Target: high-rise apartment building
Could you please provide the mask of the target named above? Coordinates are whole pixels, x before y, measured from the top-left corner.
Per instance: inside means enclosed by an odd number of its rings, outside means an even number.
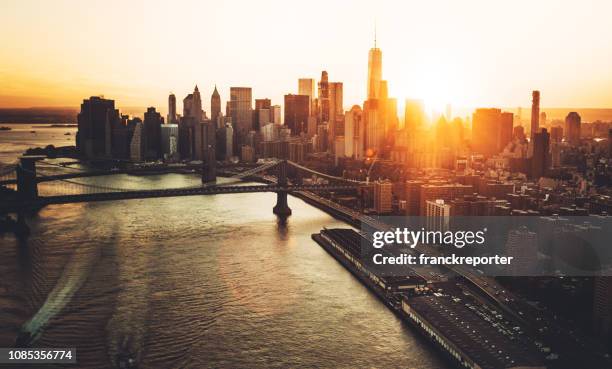
[[[389,214],[392,210],[392,190],[393,184],[389,181],[376,181],[374,187],[374,207],[375,211],[379,214]]]

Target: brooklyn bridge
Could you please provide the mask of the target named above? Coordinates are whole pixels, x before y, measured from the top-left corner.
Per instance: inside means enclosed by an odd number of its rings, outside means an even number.
[[[29,208],[38,208],[52,204],[60,204],[164,197],[207,195],[258,192],[276,192],[277,200],[272,212],[280,216],[287,216],[292,213],[287,203],[287,193],[303,191],[313,192],[352,191],[368,183],[322,173],[288,160],[272,160],[259,165],[225,165],[217,168],[227,176],[223,183],[216,183],[216,172],[212,175],[205,165],[200,168],[188,165],[176,166],[159,165],[138,167],[129,169],[95,170],[78,168],[46,162],[42,156],[22,156],[19,161],[0,170],[0,186],[16,190],[16,195],[0,204],[0,212],[20,211]],[[122,174],[132,174],[137,175],[155,173],[167,173],[201,168],[202,176],[202,184],[197,186],[170,188],[152,188],[148,189],[136,188],[112,187],[80,181],[81,178]],[[39,183],[44,183],[47,188],[52,187],[52,195],[39,195]],[[317,183],[303,183],[302,178],[314,176],[322,179]],[[240,184],[243,180],[250,179],[265,183],[260,185]],[[290,179],[288,171],[293,174]]]

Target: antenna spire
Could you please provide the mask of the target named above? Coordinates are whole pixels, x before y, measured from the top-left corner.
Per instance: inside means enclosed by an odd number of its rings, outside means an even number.
[[[375,19],[374,30],[374,48],[378,47],[377,46],[377,23]]]

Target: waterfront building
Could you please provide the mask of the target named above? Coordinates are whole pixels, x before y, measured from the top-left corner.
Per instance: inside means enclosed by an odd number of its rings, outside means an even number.
[[[179,129],[178,124],[163,124],[161,127],[161,147],[163,158],[166,160],[177,160],[179,155],[178,156],[178,151]]]
[[[109,116],[114,114],[115,110],[115,104],[114,100],[105,99],[102,97],[93,96],[88,99],[83,100],[80,111],[77,117],[78,129],[76,142],[77,150],[83,155],[88,158],[93,158],[106,156],[110,146],[111,133],[109,129],[111,125],[107,124]]]
[[[391,213],[392,209],[392,190],[393,186],[392,182],[388,181],[376,181],[374,185],[374,208],[377,214],[386,214]]]
[[[604,337],[608,338],[612,337],[612,277],[608,276],[598,276],[594,278],[594,287],[593,310],[593,323],[596,333]]]
[[[254,162],[255,160],[255,152],[252,146],[247,145],[243,145],[241,148],[241,153],[240,157],[242,162],[248,162],[246,163]]]
[[[166,123],[171,124],[173,124],[177,122],[176,103],[176,96],[172,93],[171,93],[168,98],[168,112],[167,119]]]
[[[145,146],[144,148],[143,129],[143,123],[139,121],[135,123],[134,130],[131,141],[130,146],[130,159],[135,162],[139,162],[144,160],[144,154]]]
[[[148,159],[156,160],[162,157],[161,142],[161,128],[163,121],[160,113],[153,107],[149,107],[144,114],[143,129],[144,127],[145,153],[145,157]]]
[[[447,204],[443,199],[438,199],[434,200],[426,200],[426,210],[425,215],[427,218],[427,230],[434,231],[447,231],[449,228],[450,217],[451,209],[451,205]]]

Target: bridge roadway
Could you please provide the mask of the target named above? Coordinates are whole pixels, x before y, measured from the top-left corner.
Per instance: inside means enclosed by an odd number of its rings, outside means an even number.
[[[59,180],[92,177],[113,175],[120,174],[147,174],[172,173],[199,170],[202,168],[202,164],[168,165],[158,165],[146,166],[123,169],[112,169],[114,170],[101,169],[57,174],[39,175],[36,179],[37,183]],[[216,169],[221,170],[229,168],[253,168],[258,165],[254,165],[241,163],[242,164],[227,164],[219,165]],[[6,180],[0,180],[0,185],[12,185],[17,184],[17,179],[10,179]],[[73,170],[80,170],[76,168],[66,167],[64,169]],[[7,170],[7,174],[15,169],[13,167],[12,170]]]
[[[350,185],[297,185],[281,186],[273,184],[273,185],[222,186],[208,186],[166,189],[123,191],[105,192],[86,194],[63,195],[49,196],[39,196],[37,199],[29,201],[20,201],[14,204],[8,203],[3,204],[0,208],[7,209],[29,207],[37,207],[54,204],[59,204],[104,201],[166,197],[208,195],[238,193],[273,192],[284,192],[307,191],[312,192],[329,191],[354,190],[356,186]]]

